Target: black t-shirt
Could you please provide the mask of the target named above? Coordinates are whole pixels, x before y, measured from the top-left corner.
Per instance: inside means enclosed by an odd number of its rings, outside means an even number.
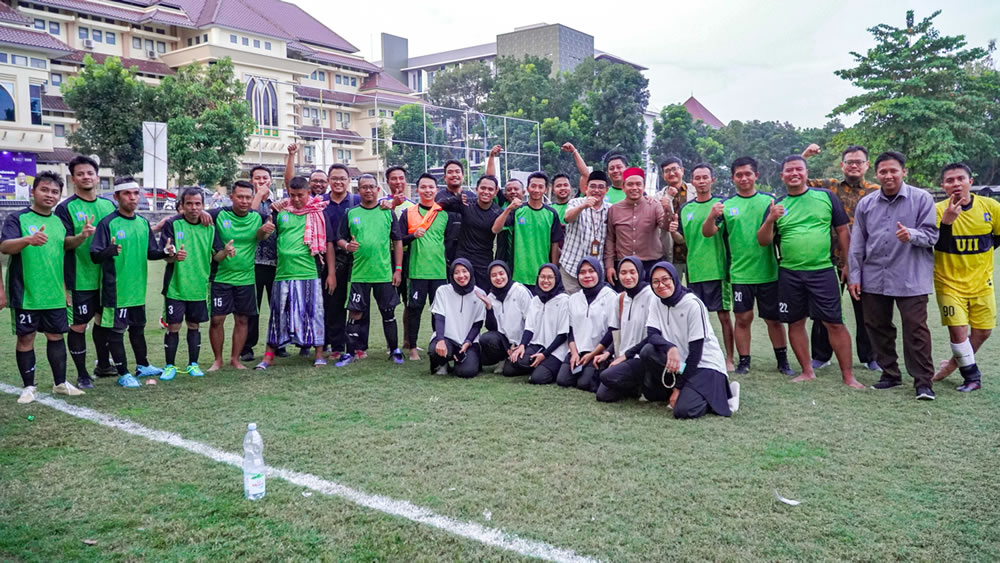
[[[445,211],[462,215],[456,252],[456,257],[467,258],[476,268],[485,268],[493,259],[493,254],[495,235],[492,231],[492,226],[501,213],[501,209],[495,204],[486,209],[481,208],[474,195],[468,197],[469,205],[462,204],[460,195],[449,194],[445,197],[439,192],[437,201]]]

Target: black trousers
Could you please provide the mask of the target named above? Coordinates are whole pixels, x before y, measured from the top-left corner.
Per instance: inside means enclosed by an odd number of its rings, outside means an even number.
[[[611,366],[599,373],[599,384],[596,393],[597,400],[603,402],[616,402],[628,398],[636,398],[640,395],[644,379],[645,370],[641,358],[629,358],[621,363]]]
[[[851,299],[855,320],[855,345],[859,362],[863,364],[867,364],[875,359],[873,348],[870,337],[865,325],[862,302]],[[811,359],[823,362],[831,361],[833,355],[833,350],[829,342],[828,334],[824,323],[813,320],[811,331]]]
[[[430,342],[428,353],[432,373],[441,367],[446,365],[453,360],[454,356],[462,346],[453,340],[445,338],[435,338]],[[478,344],[472,344],[466,351],[465,356],[461,362],[456,361],[452,371],[453,375],[463,378],[471,378],[477,375],[480,370],[480,352]],[[436,353],[436,346],[442,339],[445,343],[447,348],[446,356],[444,358]]]
[[[573,373],[570,366],[568,358],[561,366],[558,373],[556,382],[559,386],[566,387],[574,387],[585,391],[596,392],[600,383],[599,374],[604,366],[596,367],[592,363],[588,363],[577,373]],[[589,352],[581,352],[581,356]]]
[[[555,383],[557,375],[562,363],[559,359],[552,356],[546,356],[538,366],[532,367],[531,365],[533,361],[531,356],[544,351],[545,347],[535,344],[530,344],[525,347],[525,351],[523,355],[513,366],[511,375],[526,375],[530,374],[529,383],[542,385]],[[506,366],[505,367],[505,375],[507,375]]]
[[[276,273],[276,266],[254,264],[257,304],[258,311],[261,311],[261,306],[265,292],[267,296],[267,303],[271,304],[272,298],[272,289],[274,280]],[[259,341],[259,315],[248,316],[247,337],[243,348],[242,353],[252,352],[253,347],[257,345]]]
[[[720,372],[700,367],[687,375],[686,381],[680,382],[678,396],[673,409],[673,416],[678,419],[698,418],[710,412],[723,416],[732,416],[728,407],[729,385],[727,376]],[[664,384],[662,375],[667,359],[666,351],[647,343],[639,354],[647,371],[643,393],[649,400],[668,400],[673,391]],[[652,392],[656,398],[651,397],[647,392]],[[667,383],[672,384],[671,379],[667,378]]]
[[[510,377],[523,375],[515,364],[508,359],[507,351],[510,349],[511,345],[508,338],[498,331],[488,331],[480,335],[479,343],[481,356],[481,362],[483,366],[492,365],[503,362],[503,376]]]

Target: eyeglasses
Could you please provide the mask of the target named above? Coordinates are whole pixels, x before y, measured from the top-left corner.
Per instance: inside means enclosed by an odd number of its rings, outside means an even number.
[[[668,284],[672,285],[673,280],[669,278],[663,278],[661,279],[655,279],[651,280],[651,285],[655,287],[663,286],[667,286]]]
[[[684,170],[681,168],[676,166],[672,166],[670,167],[664,168],[662,171],[665,173],[676,173],[681,172]]]
[[[867,160],[846,160],[842,162],[848,166],[857,166],[859,167],[865,164],[867,164]]]

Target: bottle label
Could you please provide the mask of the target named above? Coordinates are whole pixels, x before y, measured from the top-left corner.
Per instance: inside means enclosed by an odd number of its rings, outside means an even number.
[[[245,490],[247,495],[264,495],[266,487],[265,478],[264,473],[258,473],[254,474],[246,473],[244,476],[244,480]]]

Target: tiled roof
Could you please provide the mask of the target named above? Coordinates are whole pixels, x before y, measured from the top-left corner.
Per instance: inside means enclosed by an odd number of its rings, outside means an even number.
[[[332,129],[323,127],[307,126],[300,126],[295,129],[296,135],[309,139],[317,139],[322,138],[334,140],[353,142],[363,142],[364,140],[358,133],[350,130],[338,129]]]
[[[594,58],[599,60],[601,59],[605,59],[611,62],[621,64],[626,64],[631,66],[640,71],[648,70],[648,68],[626,60],[609,53],[595,49],[594,54]]]
[[[402,105],[420,102],[416,99],[378,92],[370,94],[355,94],[302,86],[294,86],[294,94],[303,99],[319,101],[322,97],[323,103],[337,103],[351,105],[373,104],[377,98],[379,102],[394,105]]]
[[[136,67],[138,72],[142,73],[162,76],[175,74],[175,71],[165,64],[160,62],[140,59],[125,58],[121,58],[122,65],[126,68]],[[97,63],[103,63],[109,55],[84,51],[76,51],[71,54],[60,59],[58,61],[82,64],[85,56],[89,53]]]
[[[379,72],[381,68],[369,62],[362,59],[350,56],[327,52],[314,49],[299,42],[289,42],[286,47],[291,51],[298,53],[305,58],[311,59],[334,65],[338,65],[357,70],[372,72]]]
[[[37,163],[42,164],[42,163],[51,164],[66,163],[81,154],[67,148],[56,148],[51,152],[43,152],[37,153]]]
[[[419,68],[446,63],[496,56],[497,52],[496,46],[496,42],[479,45],[416,57],[410,58],[407,63],[405,70]]]
[[[717,129],[725,126],[722,122],[695,98],[692,95],[688,100],[682,103],[694,120],[700,120],[712,127]]]
[[[42,95],[42,109],[50,111],[67,112],[71,113],[74,111],[66,105],[64,99],[59,96]]]
[[[0,28],[0,43],[12,44],[59,52],[71,52],[74,50],[66,44],[47,33],[36,32],[25,29],[12,28],[4,26]]]
[[[42,5],[60,8],[72,11],[112,18],[132,23],[140,23],[153,22],[186,27],[194,27],[194,22],[187,16],[170,11],[156,9],[149,11],[128,9],[123,7],[110,6],[106,4],[81,0],[31,0],[35,3]],[[159,4],[158,1],[149,5]]]
[[[408,87],[390,75],[382,71],[373,74],[363,81],[359,90],[363,91],[368,90],[384,90],[406,94],[413,93]]]
[[[32,20],[21,14],[7,4],[0,2],[0,22],[28,25],[32,23]]]

